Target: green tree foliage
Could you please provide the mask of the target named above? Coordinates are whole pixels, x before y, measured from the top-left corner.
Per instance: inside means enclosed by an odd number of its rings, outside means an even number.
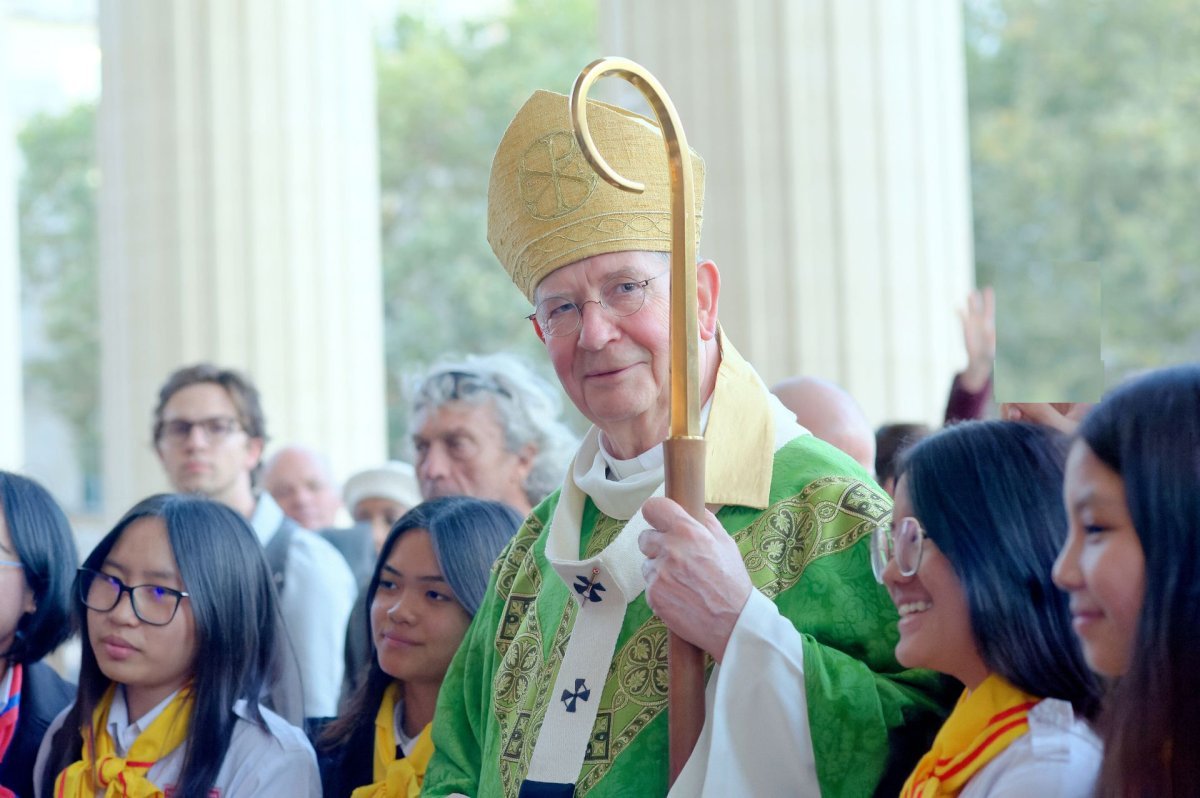
[[[492,155],[512,114],[536,87],[566,91],[578,70],[596,55],[596,13],[594,0],[516,0],[500,17],[445,23],[423,14],[432,4],[416,3],[396,20],[392,38],[377,52],[388,400],[391,451],[400,452],[407,421],[402,379],[442,355],[505,350],[526,354],[540,367],[546,360],[523,317],[529,310],[492,255],[485,240],[487,179]],[[44,343],[26,361],[26,384],[30,401],[45,402],[73,428],[85,479],[94,480],[100,469],[98,254],[96,207],[95,106],[82,105],[64,114],[32,118],[19,136],[24,163],[19,202],[24,303],[37,308]]]
[[[46,404],[66,420],[74,435],[82,471],[87,484],[96,484],[100,469],[100,363],[98,284],[98,247],[96,219],[97,172],[94,140],[96,107],[85,103],[61,115],[40,115],[33,118],[17,136],[25,167],[19,184],[20,255],[23,305],[39,307],[43,344],[25,362],[27,396],[33,401]]]
[[[596,13],[594,0],[517,0],[501,17],[445,24],[412,10],[396,20],[393,40],[378,54],[378,80],[388,405],[391,451],[401,453],[408,420],[402,380],[444,355],[507,350],[525,355],[538,367],[545,363],[545,354],[524,318],[531,310],[496,261],[486,242],[487,185],[492,156],[511,117],[534,89],[545,88],[566,92],[581,67],[596,57]]]
[[[1084,316],[1098,312],[1080,293],[1062,289],[1060,264],[1092,263],[1102,285],[1102,352],[1110,381],[1134,370],[1200,358],[1200,19],[1191,0],[968,0],[965,9],[976,255],[980,283],[997,283],[999,302],[1007,290],[1010,307],[1033,307],[1037,296],[1056,295],[1058,310],[997,318],[1002,345],[998,358],[1015,358],[1018,369],[1050,353],[1048,341],[1069,339],[1092,325]],[[1032,369],[1037,380],[1078,387],[1084,380],[1082,366],[1049,358],[1049,367]]]

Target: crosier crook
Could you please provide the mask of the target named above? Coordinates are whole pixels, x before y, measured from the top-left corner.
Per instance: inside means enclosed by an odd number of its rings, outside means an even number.
[[[599,79],[612,74],[623,78],[639,89],[655,112],[667,149],[671,202],[670,370],[670,434],[664,445],[666,495],[703,524],[705,452],[699,421],[700,413],[695,254],[695,208],[691,155],[677,112],[662,86],[648,70],[627,58],[611,57],[596,60],[583,69],[575,82],[568,102],[574,133],[584,156],[596,172],[614,187],[635,193],[644,192],[644,185],[617,174],[599,153],[590,134],[586,112],[587,91]],[[704,652],[674,633],[669,634],[668,658],[669,783],[673,784],[696,745],[705,719]]]

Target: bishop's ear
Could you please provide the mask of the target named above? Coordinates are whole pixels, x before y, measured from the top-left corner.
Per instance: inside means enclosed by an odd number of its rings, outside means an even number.
[[[717,311],[720,286],[720,276],[716,264],[710,260],[704,260],[697,264],[697,299],[698,303],[697,320],[701,340],[710,340],[715,337],[717,326]]]

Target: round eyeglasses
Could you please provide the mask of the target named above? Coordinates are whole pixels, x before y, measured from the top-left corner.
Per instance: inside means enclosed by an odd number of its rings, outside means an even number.
[[[890,560],[895,559],[898,571],[905,579],[916,575],[920,565],[925,534],[923,528],[917,519],[912,517],[905,517],[895,524],[895,532],[886,524],[879,525],[872,534],[870,544],[872,570],[877,581],[882,584],[884,572]]]
[[[630,316],[640,310],[645,301],[647,287],[651,280],[664,276],[660,274],[638,281],[626,276],[613,277],[602,285],[599,299],[576,302],[564,296],[552,296],[542,299],[537,305],[534,313],[527,317],[536,324],[540,332],[552,337],[562,337],[572,335],[579,330],[582,324],[582,310],[588,303],[595,303],[612,315],[618,317]]]
[[[128,586],[115,576],[86,568],[79,568],[78,573],[79,597],[84,606],[98,612],[107,613],[115,609],[123,593],[129,592],[131,605],[135,616],[144,623],[156,626],[165,626],[171,622],[176,613],[182,598],[188,597],[189,593],[161,586],[148,584]]]

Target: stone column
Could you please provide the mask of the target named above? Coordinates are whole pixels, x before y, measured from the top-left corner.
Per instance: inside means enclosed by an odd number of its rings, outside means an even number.
[[[669,0],[600,0],[603,51],[632,58],[654,71],[675,102],[691,145],[705,157],[708,171],[701,254],[716,261],[724,278],[719,315],[731,337],[769,383],[793,374],[817,375],[837,381],[858,398],[874,423],[900,419],[939,422],[953,373],[967,363],[955,312],[973,281],[966,99],[961,10],[959,0]]]
[[[269,433],[275,443],[306,442],[328,452],[338,473],[381,461],[386,455],[374,64],[366,2],[356,0],[100,0],[100,31],[103,62],[99,146],[103,182],[100,201],[105,505],[110,518],[166,483],[151,446],[151,416],[157,388],[172,369],[203,360],[246,370],[262,392]]]
[[[20,280],[17,219],[18,215],[16,160],[17,143],[10,121],[8,98],[6,92],[8,80],[6,59],[0,57],[0,470],[22,470],[24,465]],[[4,44],[7,34],[7,22],[4,12],[0,10],[0,54],[7,52]]]

